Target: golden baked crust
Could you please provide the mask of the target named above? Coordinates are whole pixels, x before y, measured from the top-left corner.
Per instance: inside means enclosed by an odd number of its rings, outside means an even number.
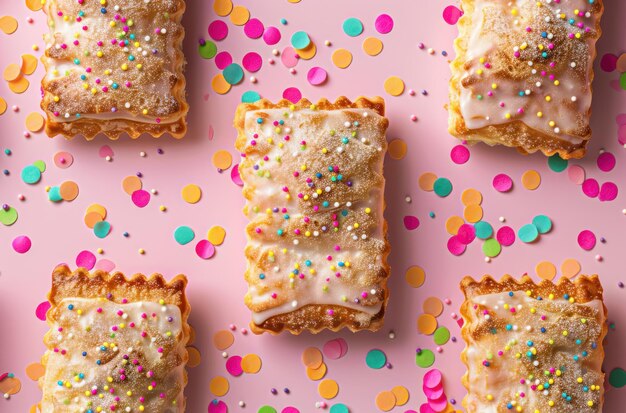
[[[353,102],[343,96],[333,103],[325,99],[313,104],[305,98],[296,104],[283,100],[275,104],[266,100],[239,105],[235,118],[238,135],[236,147],[243,154],[239,169],[244,185],[243,194],[247,201],[244,212],[250,219],[247,229],[248,243],[245,252],[249,263],[245,277],[250,287],[244,300],[253,313],[251,330],[256,333],[268,332],[276,334],[286,330],[296,335],[305,330],[316,333],[324,329],[376,330],[382,326],[388,294],[386,283],[390,271],[388,263],[387,222],[383,219],[384,195],[383,161],[387,146],[385,133],[389,121],[384,116],[384,101],[380,98],[369,99],[361,97]]]
[[[461,307],[463,319],[462,335],[467,345],[460,358],[468,368],[462,380],[468,391],[463,403],[468,413],[479,413],[485,411],[515,411],[519,406],[524,412],[547,411],[558,413],[581,412],[601,412],[604,394],[602,364],[604,357],[603,341],[607,333],[607,310],[603,303],[603,289],[597,276],[578,276],[574,282],[563,276],[556,284],[545,280],[536,285],[527,275],[518,280],[506,274],[499,282],[486,275],[480,282],[466,276],[459,284],[466,298]]]
[[[596,0],[590,5],[587,0],[571,0],[566,2],[525,0],[512,3],[496,0],[461,0],[464,15],[458,21],[459,35],[455,41],[456,58],[451,62],[452,77],[450,83],[449,132],[458,138],[472,143],[481,141],[491,145],[500,144],[516,148],[522,153],[543,152],[547,157],[557,153],[564,159],[583,157],[591,134],[590,126],[593,67],[596,51],[595,43],[601,34],[600,20],[603,13],[603,0]],[[576,9],[583,15],[573,14]]]
[[[48,296],[51,306],[46,315],[50,331],[45,335],[44,342],[48,350],[41,359],[47,373],[38,380],[43,392],[41,411],[45,413],[103,408],[105,412],[115,410],[124,411],[128,406],[133,411],[139,411],[142,405],[146,411],[185,412],[184,386],[188,383],[185,367],[189,357],[186,348],[192,332],[187,322],[190,310],[185,293],[187,278],[180,274],[167,283],[159,273],[147,278],[140,273],[127,280],[122,273],[109,274],[101,271],[89,272],[81,268],[73,272],[65,265],[56,268],[52,275],[52,286]]]
[[[185,8],[185,0],[153,0],[149,2],[126,2],[121,6],[96,1],[48,0],[43,6],[51,32],[45,36],[46,48],[42,61],[46,69],[42,84],[43,96],[40,107],[47,113],[46,133],[51,137],[61,134],[69,139],[81,134],[90,141],[100,132],[115,140],[124,132],[134,139],[145,133],[157,137],[167,132],[176,138],[182,138],[186,131],[185,117],[188,109],[185,97],[184,56],[182,50],[184,31],[181,21]]]

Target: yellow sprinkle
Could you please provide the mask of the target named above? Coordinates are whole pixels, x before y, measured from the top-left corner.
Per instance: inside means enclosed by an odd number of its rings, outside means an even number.
[[[492,401],[494,399],[493,395],[489,394],[487,396],[487,400]]]
[[[548,403],[548,405],[552,407],[553,406],[555,405],[554,401],[552,400],[551,399]]]
[[[491,89],[495,89],[493,90],[497,89],[497,84],[496,83],[492,83],[491,87],[493,88]]]
[[[145,250],[142,248],[141,248],[138,250],[139,254],[143,254],[141,255],[145,254]]]
[[[544,114],[540,111],[538,112],[537,113],[537,117],[540,117],[540,119],[543,115]]]
[[[560,82],[559,80],[555,80],[554,83],[555,86],[557,86],[561,83]]]
[[[562,333],[563,336],[567,336],[568,335],[568,331],[566,330],[565,329]]]
[[[594,405],[593,401],[591,400],[590,399],[587,403],[588,406],[591,407]]]
[[[577,380],[578,383],[582,383],[583,382],[583,378],[582,377],[578,377]]]
[[[553,300],[554,298],[554,294],[549,294],[549,296],[548,296],[550,300]]]
[[[546,101],[549,102],[551,101],[551,96],[549,95],[548,94],[545,98]]]
[[[371,209],[369,207],[365,209],[366,214],[370,214],[371,213]]]

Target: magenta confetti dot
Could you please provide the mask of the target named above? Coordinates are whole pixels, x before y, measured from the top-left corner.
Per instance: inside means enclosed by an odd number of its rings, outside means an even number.
[[[469,160],[470,156],[470,152],[468,148],[464,145],[457,145],[453,147],[450,153],[450,157],[455,164],[465,164]]]
[[[300,412],[297,408],[290,406],[286,406],[288,407],[283,408],[281,412],[282,413],[300,413]]]
[[[596,244],[596,236],[592,231],[588,230],[584,230],[579,233],[577,240],[580,247],[585,250],[588,251],[592,250]]]
[[[146,190],[140,189],[141,190],[134,191],[131,196],[132,201],[137,207],[142,208],[148,205],[149,202],[151,197],[150,193]]]
[[[228,413],[228,407],[223,401],[215,399],[210,402],[208,406],[208,413]]]
[[[29,237],[24,235],[20,235],[22,236],[17,236],[12,242],[12,246],[14,250],[18,253],[23,254],[29,251],[32,245],[32,243]]]
[[[599,185],[599,184],[595,179],[591,178],[585,180],[582,184],[582,190],[584,194],[591,198],[594,198],[598,196],[600,190]]]
[[[466,248],[466,244],[463,244],[458,238],[458,236],[454,236],[450,237],[447,243],[447,247],[450,253],[451,253],[456,256],[462,255],[465,252]]]
[[[215,253],[215,248],[213,244],[207,240],[200,240],[196,245],[195,249],[198,256],[203,259],[210,259]]]
[[[603,71],[608,72],[612,72],[616,70],[617,60],[618,62],[618,58],[619,57],[614,54],[610,53],[607,53],[602,56],[600,63],[600,66]]]
[[[223,52],[220,52],[216,55],[214,60],[216,65],[218,69],[223,70],[233,62],[233,59],[230,53],[226,51],[221,51]]]
[[[430,388],[426,387],[423,383],[422,389],[428,400],[436,400],[440,398],[441,398],[444,393],[443,383],[441,383],[433,388]]]
[[[97,261],[94,268],[98,270],[100,270],[111,273],[115,268],[116,267],[115,263],[110,260],[106,259],[102,259]]]
[[[77,267],[82,267],[87,270],[91,270],[94,268],[96,261],[96,256],[91,252],[86,250],[82,250],[77,256],[75,262]]]
[[[621,113],[623,114],[618,114],[616,117],[616,123],[621,126],[622,125],[626,125],[626,113]]]
[[[313,67],[308,71],[307,76],[307,80],[308,80],[310,84],[315,85],[315,86],[323,84],[327,79],[327,74],[326,70],[320,67]]]
[[[217,41],[222,40],[227,37],[228,33],[228,26],[224,21],[220,20],[215,20],[209,24],[208,29],[208,34],[212,39]]]
[[[256,72],[260,70],[262,66],[263,62],[262,57],[258,53],[254,52],[249,52],[244,56],[242,60],[242,64],[245,69],[250,72]]]
[[[281,33],[279,29],[273,26],[268,26],[265,30],[263,34],[263,39],[267,45],[274,45],[278,43],[281,39]]]
[[[568,168],[568,176],[571,182],[578,185],[582,185],[585,180],[586,176],[586,174],[585,170],[582,166],[578,165],[573,165]]]
[[[468,224],[462,224],[459,228],[457,235],[457,240],[464,245],[468,245],[473,242],[476,236],[475,231],[475,226]]]
[[[405,228],[408,230],[414,230],[418,228],[420,224],[419,220],[416,216],[406,215],[403,220]]]
[[[239,164],[236,164],[231,170],[231,180],[237,185],[241,187],[244,185],[243,181],[241,178],[239,171]]]
[[[42,321],[46,321],[46,315],[47,311],[51,308],[51,304],[49,301],[46,301],[42,302],[36,307],[35,314],[38,319]]]
[[[624,125],[620,125],[618,129],[618,140],[621,145],[626,145],[626,124],[622,124]]]
[[[325,343],[323,347],[323,352],[326,357],[333,360],[339,359],[342,355],[342,345],[336,338]]]
[[[376,18],[375,23],[375,28],[379,34],[386,34],[391,32],[394,26],[394,22],[392,17],[387,14],[381,14]]]
[[[292,47],[288,46],[283,49],[281,56],[281,61],[285,67],[290,68],[295,67],[297,64],[299,60],[296,50]]]
[[[604,172],[609,172],[615,167],[616,163],[616,158],[612,153],[608,152],[603,152],[598,156],[597,161],[597,165],[600,170]]]
[[[236,355],[228,358],[226,362],[226,369],[230,375],[237,377],[243,375],[243,370],[241,365],[242,357]]]
[[[298,88],[294,87],[289,87],[283,91],[282,97],[288,100],[293,103],[297,103],[301,100],[302,96],[301,92]]]
[[[513,181],[511,177],[506,174],[502,173],[497,175],[493,179],[492,184],[494,188],[499,192],[507,192],[511,190],[513,186]]]
[[[99,155],[101,158],[105,158],[108,156],[113,157],[114,155],[114,153],[112,149],[107,145],[103,145],[99,150]]]
[[[256,39],[262,36],[264,32],[264,26],[262,22],[256,18],[252,18],[245,24],[244,28],[244,32],[249,38]]]
[[[459,19],[463,14],[463,11],[453,5],[449,5],[444,9],[443,14],[443,18],[445,22],[451,25],[455,25]]]
[[[434,411],[439,412],[443,412],[449,403],[445,394],[442,394],[439,398],[435,399],[428,399],[428,403],[429,405]]]
[[[442,382],[443,376],[440,370],[436,369],[431,369],[424,374],[423,381],[423,385],[427,388],[432,389],[438,387]]]
[[[616,184],[612,182],[606,182],[601,185],[599,196],[599,200],[603,202],[607,201],[611,201],[615,200],[618,194],[618,188]]]
[[[438,413],[430,407],[429,404],[425,403],[421,405],[420,406],[420,413]]]
[[[499,228],[496,234],[496,239],[500,244],[504,246],[508,246],[512,245],[515,241],[516,237],[515,232],[511,227],[507,226],[502,226],[504,227]]]

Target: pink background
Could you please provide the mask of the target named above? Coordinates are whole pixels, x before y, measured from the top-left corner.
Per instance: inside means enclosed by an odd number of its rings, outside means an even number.
[[[219,72],[212,60],[203,60],[197,53],[197,38],[206,37],[208,24],[216,18],[209,1],[190,1],[185,19],[189,117],[189,132],[184,140],[146,138],[111,142],[101,136],[94,141],[49,139],[41,133],[23,138],[25,116],[40,109],[38,81],[44,73],[41,64],[30,78],[31,87],[24,95],[12,95],[4,81],[0,81],[0,94],[10,106],[0,118],[0,149],[11,148],[13,156],[0,155],[0,169],[10,169],[10,176],[0,176],[0,202],[16,206],[21,218],[11,227],[0,226],[0,372],[14,372],[23,382],[23,390],[7,401],[0,398],[1,412],[23,412],[40,399],[40,389],[24,375],[25,365],[38,360],[44,350],[42,338],[48,327],[34,316],[35,307],[46,298],[53,266],[61,262],[73,263],[79,251],[105,249],[101,258],[111,259],[125,274],[162,272],[168,278],[183,272],[189,277],[188,295],[192,306],[191,322],[197,331],[195,346],[202,352],[202,365],[189,370],[188,412],[205,412],[212,397],[207,384],[215,374],[229,377],[231,391],[223,398],[232,412],[252,411],[267,403],[279,410],[291,404],[304,412],[316,411],[317,383],[308,380],[299,358],[303,349],[339,336],[348,339],[348,356],[336,361],[328,360],[328,377],[337,380],[341,389],[335,401],[347,404],[354,413],[377,411],[373,400],[378,392],[403,384],[412,393],[408,404],[393,411],[416,409],[426,400],[420,387],[424,370],[415,365],[415,347],[435,348],[431,337],[418,334],[415,323],[425,297],[451,298],[439,319],[460,341],[447,343],[433,366],[444,371],[446,395],[460,401],[465,393],[459,381],[465,369],[458,358],[463,347],[457,324],[450,316],[462,303],[457,282],[465,275],[534,273],[535,264],[546,259],[558,265],[567,257],[580,260],[584,273],[600,273],[611,320],[617,325],[608,335],[605,371],[626,366],[623,344],[626,339],[626,290],[616,285],[624,276],[626,225],[624,194],[606,204],[585,196],[566,174],[551,172],[543,155],[521,156],[511,149],[474,146],[468,164],[455,166],[448,153],[459,142],[448,136],[446,114],[449,71],[447,63],[457,29],[443,21],[442,12],[453,0],[387,1],[304,1],[292,5],[285,0],[239,1],[266,25],[280,27],[283,38],[275,47],[247,37],[225,17],[230,33],[217,47],[230,52],[237,63],[252,49],[268,60],[273,47],[283,50],[294,31],[307,30],[319,50],[314,60],[299,62],[295,76],[278,61],[272,66],[265,60],[255,85],[246,80],[222,97],[211,91],[210,79]],[[232,116],[244,90],[255,90],[271,100],[279,100],[285,87],[297,86],[308,99],[384,95],[390,120],[389,139],[400,138],[408,144],[408,154],[402,161],[386,159],[386,197],[392,255],[391,295],[384,329],[377,333],[262,336],[235,334],[236,340],[228,354],[258,353],[264,362],[260,374],[232,378],[226,373],[221,353],[212,346],[212,334],[232,323],[243,328],[250,319],[244,303],[244,231],[243,200],[228,171],[221,174],[210,164],[213,152],[227,148],[236,160]],[[532,245],[517,242],[488,264],[477,241],[470,245],[466,254],[456,258],[447,251],[446,217],[462,214],[461,191],[473,187],[483,192],[485,219],[498,228],[500,215],[516,230],[540,213],[552,218],[555,228]],[[574,162],[601,182],[611,180],[626,192],[626,155],[617,140],[616,115],[626,111],[626,94],[610,86],[620,74],[602,72],[597,65],[594,93],[593,138],[586,159]],[[30,52],[32,43],[43,49],[42,34],[47,30],[43,13],[30,12],[21,1],[0,1],[0,15],[15,15],[21,27],[11,37],[0,32],[0,69]],[[610,52],[619,55],[625,48],[626,2],[609,0],[603,22],[604,36],[599,43],[599,55]],[[172,231],[181,224],[194,228],[197,242],[212,225],[222,225],[228,233],[212,260],[197,258],[192,244],[178,246]],[[85,208],[93,202],[105,205],[114,230],[106,239],[98,240],[82,221]],[[122,178],[142,171],[144,188],[159,190],[145,209],[136,208],[121,187]],[[455,188],[447,199],[419,190],[417,178],[427,170],[450,179]],[[44,187],[57,184],[72,179],[80,185],[80,194],[74,202],[49,203]],[[41,158],[49,165],[40,183],[31,187],[20,180],[20,169]],[[382,82],[391,75],[399,76],[417,95],[386,96]],[[385,351],[393,369],[372,370],[365,365],[365,353],[374,347]],[[426,283],[419,289],[410,288],[403,278],[406,268],[418,264],[426,270]],[[607,240],[588,253],[578,246],[576,236],[584,228]],[[618,412],[626,401],[626,388],[607,390],[605,412]],[[599,172],[595,162],[601,147],[617,155],[617,167],[610,173]],[[347,70],[335,69],[330,56],[338,46],[349,49],[355,58]],[[353,39],[342,33],[342,22],[349,17],[358,17],[365,25],[365,33]],[[536,169],[542,176],[542,185],[534,192],[525,190],[519,179],[526,169]],[[182,201],[179,191],[190,182],[203,188],[202,200],[193,206]],[[377,57],[366,56],[360,45],[366,36],[376,36],[384,42],[384,51]],[[497,173],[508,173],[516,183],[508,194],[496,193],[490,182]],[[316,65],[329,71],[329,80],[321,88],[307,84],[306,72]],[[381,35],[374,30],[374,19],[381,13],[391,14],[396,24],[391,34]],[[17,235],[28,235],[34,244],[28,254],[15,254],[10,243]],[[54,166],[53,155],[61,150],[73,153],[75,164],[65,171]],[[404,229],[402,217],[415,214],[422,223],[415,232]],[[106,143],[114,150],[113,162],[106,162],[97,152]],[[419,41],[436,50],[435,56],[417,48]],[[246,409],[237,407],[238,400],[246,401]],[[279,389],[279,395],[269,394],[272,387]],[[26,196],[24,203],[17,200],[20,193]],[[387,338],[392,329],[397,338]],[[281,391],[289,386],[290,396]],[[333,47],[323,46],[327,38]]]

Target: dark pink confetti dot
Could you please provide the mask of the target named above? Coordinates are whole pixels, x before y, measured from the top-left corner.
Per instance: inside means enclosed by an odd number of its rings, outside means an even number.
[[[405,228],[408,230],[414,230],[418,228],[420,224],[420,222],[418,218],[414,216],[406,215],[403,220]]]
[[[262,57],[258,53],[254,52],[249,52],[244,56],[242,60],[242,64],[245,69],[250,72],[256,72],[261,69],[263,61]]]
[[[51,308],[51,304],[49,301],[46,301],[42,302],[36,307],[35,314],[38,319],[42,321],[46,321],[46,315],[47,311]]]
[[[603,202],[607,201],[611,201],[615,200],[618,194],[618,188],[616,184],[612,182],[606,182],[601,185],[599,196],[599,200]]]
[[[607,53],[602,56],[600,63],[601,69],[606,72],[613,72],[616,68],[618,58],[619,57],[614,54],[610,53]]]
[[[588,230],[584,230],[579,233],[577,240],[580,247],[587,251],[591,250],[595,247],[596,243],[596,236],[592,231]]]
[[[218,69],[223,70],[233,62],[233,61],[232,57],[230,53],[225,51],[221,51],[223,52],[220,52],[216,55],[214,60],[216,65]]]
[[[604,172],[609,172],[615,167],[616,163],[616,158],[612,153],[608,152],[603,152],[598,156],[597,161],[597,165],[600,170]]]
[[[273,26],[268,26],[265,30],[263,34],[263,39],[267,45],[274,45],[278,43],[281,39],[281,34],[279,29]]]
[[[497,174],[493,179],[492,184],[494,188],[499,192],[507,192],[511,190],[513,186],[513,181],[509,175],[505,174]]]
[[[283,92],[283,98],[288,100],[293,103],[297,103],[301,100],[302,96],[302,95],[301,91],[297,88],[296,87],[292,87],[285,89]]]
[[[443,14],[443,18],[445,22],[451,25],[455,25],[463,14],[463,11],[453,5],[449,5],[444,9]]]
[[[255,18],[251,18],[244,26],[244,32],[249,38],[256,39],[262,36],[265,30],[263,23],[259,20]]]
[[[594,179],[593,178],[589,178],[584,181],[582,185],[582,189],[584,194],[591,198],[594,198],[598,196],[600,189],[598,182]]]
[[[86,250],[82,250],[76,258],[76,266],[84,268],[90,270],[94,268],[96,262],[96,258],[94,254]]]
[[[458,238],[458,236],[454,236],[450,237],[447,243],[447,247],[450,253],[451,253],[456,256],[462,255],[465,251],[466,249],[466,245],[461,242]]]
[[[474,241],[476,236],[475,231],[475,227],[470,224],[462,224],[459,228],[457,235],[457,239],[461,244],[467,245]]]
[[[228,33],[228,26],[224,21],[220,20],[215,20],[209,24],[208,31],[209,36],[214,40],[218,41],[223,39],[227,37]]]
[[[136,191],[134,191],[131,196],[132,201],[137,207],[142,208],[148,205],[151,196],[149,192],[142,189]]]
[[[504,246],[508,246],[512,245],[515,241],[516,237],[515,232],[510,226],[504,226],[497,230],[496,238],[499,243]]]
[[[450,155],[452,161],[456,164],[465,164],[469,160],[470,156],[470,151],[466,146],[462,145],[457,145],[452,148]]]
[[[387,14],[381,14],[376,18],[375,23],[375,27],[377,31],[381,34],[386,34],[392,31],[394,24],[393,18]]]
[[[32,245],[32,243],[29,237],[24,235],[20,235],[22,236],[17,236],[12,242],[12,246],[14,250],[18,253],[23,254],[29,251]]]

